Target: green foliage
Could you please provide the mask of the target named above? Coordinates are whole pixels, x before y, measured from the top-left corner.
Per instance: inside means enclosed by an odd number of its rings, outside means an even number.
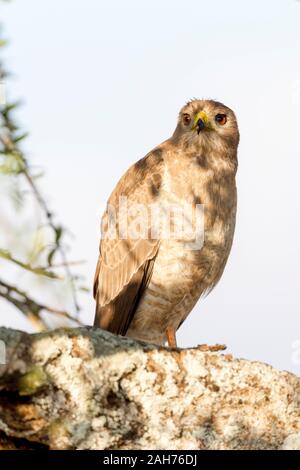
[[[6,153],[0,156],[0,172],[1,174],[10,175],[17,175],[23,172],[25,167],[25,165],[22,157],[18,152],[12,151],[13,152]]]
[[[61,240],[63,233],[63,228],[60,226],[58,226],[54,228],[55,236],[55,241],[54,246],[50,252],[49,253],[47,259],[49,267],[50,266],[51,266],[55,255],[57,252],[59,245],[60,247]]]

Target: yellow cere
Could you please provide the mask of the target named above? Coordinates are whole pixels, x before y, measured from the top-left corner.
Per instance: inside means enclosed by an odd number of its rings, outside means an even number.
[[[209,119],[207,115],[204,111],[198,112],[194,119],[194,122],[192,128],[194,130],[196,128],[198,120],[201,118],[205,125],[206,130],[207,129],[212,129],[212,127]]]

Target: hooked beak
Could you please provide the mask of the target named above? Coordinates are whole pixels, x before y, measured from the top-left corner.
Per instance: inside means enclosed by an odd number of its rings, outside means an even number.
[[[208,117],[206,113],[207,112],[201,111],[195,116],[194,123],[192,129],[197,131],[198,136],[202,130],[203,131],[205,129],[209,130],[211,129],[211,125]]]
[[[196,124],[197,133],[199,136],[200,131],[201,131],[205,128],[205,124],[203,120],[200,118],[199,118]]]

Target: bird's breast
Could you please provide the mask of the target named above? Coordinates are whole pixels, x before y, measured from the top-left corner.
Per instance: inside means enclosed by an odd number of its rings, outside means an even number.
[[[177,225],[182,228],[183,237],[179,230],[178,237],[172,231],[176,224],[170,229],[174,239],[162,239],[156,265],[160,265],[158,271],[172,278],[184,276],[190,279],[192,283],[210,284],[215,282],[223,269],[231,248],[235,225],[236,205],[236,194],[235,173],[229,165],[216,163],[212,157],[209,164],[206,159],[197,157],[184,161],[175,158],[170,165],[166,165],[164,174],[161,197],[166,206],[177,209]],[[191,240],[186,239],[191,234]],[[170,216],[168,220],[174,220]]]
[[[236,192],[234,175],[228,171],[218,171],[209,167],[204,170],[197,162],[184,165],[182,160],[175,158],[170,166],[166,165],[162,177],[162,183],[157,199],[163,208],[162,219],[170,228],[170,234],[167,230],[161,238],[158,253],[156,257],[150,282],[136,313],[129,331],[129,335],[142,339],[158,342],[164,341],[164,332],[166,327],[171,324],[176,329],[189,313],[203,292],[212,288],[218,281],[224,269],[230,250],[234,232],[236,205]],[[185,233],[185,222],[191,221],[195,232]],[[182,228],[183,223],[183,233],[178,230],[178,226]],[[200,211],[195,210],[200,205]],[[197,224],[197,215],[200,219]],[[178,214],[173,218],[174,212]]]

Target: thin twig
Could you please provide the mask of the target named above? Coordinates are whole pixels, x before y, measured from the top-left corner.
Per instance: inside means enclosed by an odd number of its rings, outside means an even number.
[[[47,277],[53,279],[61,279],[62,281],[62,277],[47,269],[41,266],[37,266],[35,267],[21,261],[13,257],[9,251],[0,249],[0,258],[4,259],[11,262],[20,267],[34,274]]]
[[[24,166],[21,172],[24,176],[32,190],[35,197],[37,201],[44,213],[49,225],[55,233],[57,231],[57,227],[53,220],[53,214],[49,209],[44,199],[36,185],[28,170],[28,165],[24,156],[20,153],[22,156],[24,162]],[[77,302],[76,288],[73,275],[71,271],[67,256],[62,245],[58,239],[57,244],[57,250],[60,254],[65,271],[66,275],[70,282],[71,292],[74,306],[77,318],[80,311],[80,307],[78,301]],[[0,139],[2,143],[6,149],[12,151],[17,150],[12,140],[8,134],[4,135],[0,135]]]
[[[76,260],[74,261],[68,261],[68,266],[72,266],[85,264],[88,262],[85,260]],[[53,263],[47,267],[51,268],[50,267],[55,269],[58,268],[64,267],[67,265],[64,263]]]
[[[31,176],[28,171],[27,167],[24,168],[23,173],[27,181],[31,187],[36,198],[40,206],[43,210],[48,221],[49,226],[56,232],[57,228],[53,221],[53,216],[40,192],[34,182]],[[59,240],[57,243],[57,250],[60,254],[65,271],[67,276],[70,281],[72,297],[73,297],[73,301],[77,317],[80,311],[80,307],[78,301],[77,302],[76,288],[73,275],[70,269],[68,260],[65,252]]]
[[[43,267],[33,268],[30,263],[26,264],[20,261],[9,253],[2,250],[2,257],[8,259],[23,268],[39,274],[47,275],[52,277],[52,260],[56,253],[60,256],[61,262],[58,266],[63,267],[70,284],[72,298],[75,310],[75,317],[78,318],[80,308],[77,298],[76,287],[75,282],[77,278],[73,274],[70,268],[71,263],[68,260],[65,247],[61,239],[63,232],[63,228],[55,224],[53,214],[49,209],[45,200],[36,183],[35,178],[24,154],[20,148],[20,143],[26,136],[26,134],[20,134],[18,127],[12,117],[13,110],[18,107],[19,103],[7,103],[0,107],[0,155],[11,159],[16,162],[11,171],[9,166],[5,169],[5,160],[1,170],[10,172],[15,175],[22,175],[33,194],[47,222],[47,224],[53,231],[55,235],[55,242],[52,249],[48,255],[48,267]],[[63,316],[71,320],[76,321],[73,317],[66,312],[54,309],[36,302],[16,287],[2,282],[0,285],[0,295],[9,301],[32,320],[33,316],[38,323],[41,329],[43,320],[39,318],[41,310],[45,310],[54,314]],[[0,60],[0,77],[2,80],[9,75]],[[3,40],[0,45],[2,47],[5,43]],[[78,319],[76,323],[80,323]]]
[[[11,303],[20,311],[31,321],[38,325],[39,329],[46,329],[47,325],[41,317],[41,313],[44,311],[56,315],[61,316],[81,326],[83,325],[81,321],[71,316],[68,312],[50,307],[44,304],[38,302],[29,297],[25,292],[18,288],[9,284],[1,279],[0,281],[0,297],[5,299]]]

